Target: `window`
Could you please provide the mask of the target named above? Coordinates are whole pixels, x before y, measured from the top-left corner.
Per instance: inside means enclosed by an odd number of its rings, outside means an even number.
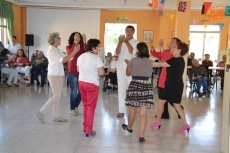
[[[189,36],[190,44],[190,52],[194,52],[195,53],[195,57],[200,63],[203,59],[204,61],[204,55],[206,54],[210,54],[210,60],[212,60],[214,65],[216,65],[218,61],[219,48],[220,36],[220,30],[219,25],[208,25],[205,29],[204,25],[191,25],[190,28],[190,38]]]
[[[5,47],[6,47],[7,43],[7,37],[8,39],[7,34],[7,24],[6,19],[2,18],[0,18],[0,41],[2,42]]]

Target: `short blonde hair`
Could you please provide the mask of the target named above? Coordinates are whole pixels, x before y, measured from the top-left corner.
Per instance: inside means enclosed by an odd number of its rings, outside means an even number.
[[[51,45],[55,44],[56,40],[60,38],[59,36],[61,35],[57,32],[53,32],[49,34],[48,35],[47,40],[50,45]]]

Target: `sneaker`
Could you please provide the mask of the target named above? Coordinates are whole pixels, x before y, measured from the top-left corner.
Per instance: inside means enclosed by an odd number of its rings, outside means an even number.
[[[71,115],[76,116],[79,114],[74,110],[71,110]]]
[[[79,115],[79,111],[77,106],[75,109],[75,111],[77,114],[78,115]]]
[[[38,118],[41,123],[45,123],[44,118],[44,114],[42,114],[39,110],[37,113]]]
[[[60,117],[54,117],[54,120],[52,121],[57,122],[67,122],[68,120],[64,118]]]
[[[90,134],[86,134],[86,137],[93,136],[97,135],[96,134],[96,131],[92,131]]]

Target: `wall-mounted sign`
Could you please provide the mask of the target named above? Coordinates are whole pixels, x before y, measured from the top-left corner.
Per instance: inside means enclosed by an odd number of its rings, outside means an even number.
[[[223,6],[217,6],[215,7],[211,7],[208,13],[209,22],[210,21],[224,21],[225,9],[225,7]]]
[[[128,21],[128,17],[117,17],[116,20],[122,22]]]

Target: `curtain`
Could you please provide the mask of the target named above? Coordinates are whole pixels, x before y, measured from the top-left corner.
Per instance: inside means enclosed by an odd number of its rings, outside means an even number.
[[[13,27],[14,16],[12,4],[9,2],[5,2],[7,1],[0,0],[0,18],[5,18],[7,21],[7,27],[10,35],[11,37],[14,33],[14,25]]]

